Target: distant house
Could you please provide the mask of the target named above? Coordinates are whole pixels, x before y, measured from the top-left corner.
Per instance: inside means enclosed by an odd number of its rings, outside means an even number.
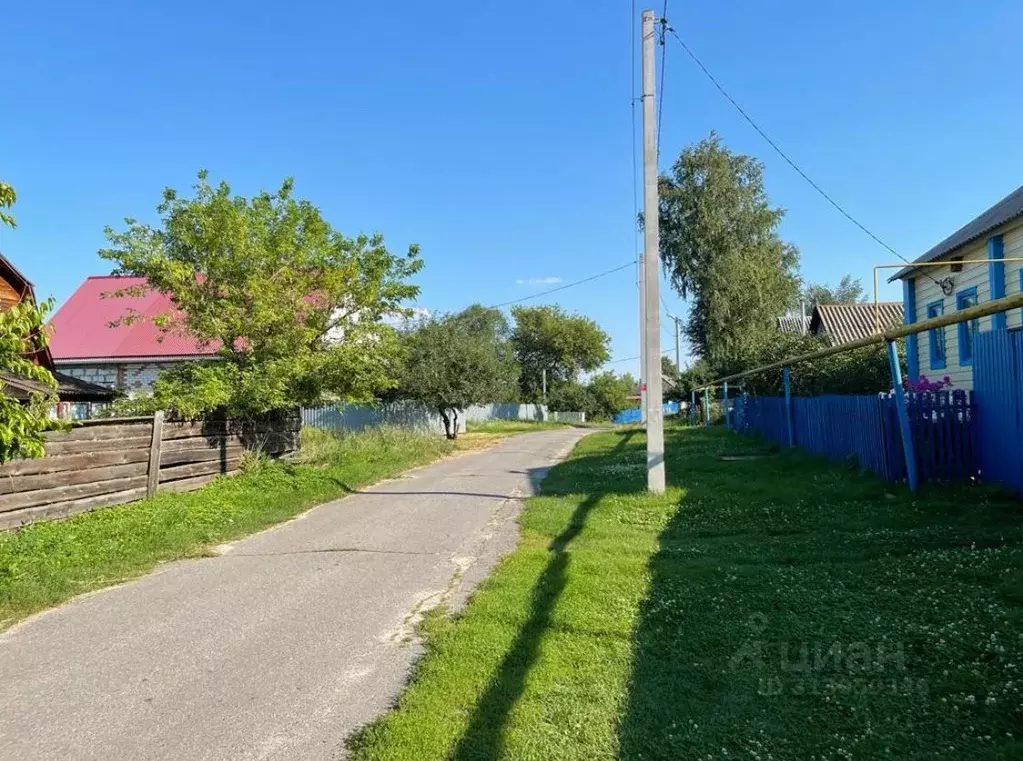
[[[64,374],[101,386],[130,394],[148,392],[160,372],[178,363],[213,358],[216,346],[202,346],[194,338],[172,332],[165,332],[154,324],[152,318],[174,312],[175,308],[168,296],[151,290],[140,296],[111,296],[112,292],[145,286],[145,279],[136,277],[94,276],[86,279],[54,316],[52,322],[54,333],[50,346],[56,367]],[[129,324],[110,325],[130,311],[140,317]]]
[[[903,281],[905,320],[908,324],[945,314],[1023,290],[1023,262],[1007,260],[1023,258],[1023,185],[895,274],[891,279]],[[1012,310],[973,321],[931,331],[907,339],[908,376],[950,377],[954,388],[972,389],[973,334],[986,330],[1018,330],[1021,326],[1020,310]],[[922,267],[914,265],[933,262],[941,265]]]
[[[809,333],[824,336],[834,346],[846,344],[875,334],[879,323],[881,330],[903,323],[903,305],[898,302],[881,302],[878,306],[879,320],[875,315],[874,303],[832,304],[818,305],[814,307],[809,324]]]
[[[85,382],[57,371],[50,348],[40,347],[32,357],[35,362],[51,371],[58,383],[58,397],[60,401],[57,412],[62,417],[87,417],[93,404],[107,404],[115,395],[108,389]],[[33,284],[4,256],[0,253],[0,312],[26,300],[37,303]],[[49,390],[39,384],[0,370],[0,378],[7,392],[17,399],[27,400],[33,392]]]

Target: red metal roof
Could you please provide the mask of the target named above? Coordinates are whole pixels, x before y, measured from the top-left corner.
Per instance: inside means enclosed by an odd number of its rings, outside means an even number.
[[[150,290],[143,296],[112,297],[104,295],[118,290],[146,285],[146,279],[138,277],[94,276],[86,279],[56,313],[50,323],[53,331],[49,348],[55,361],[86,359],[164,358],[186,356],[209,356],[215,353],[217,344],[203,347],[193,338],[177,332],[164,332],[149,319],[138,320],[129,325],[110,327],[110,323],[125,315],[130,310],[136,310],[144,319],[176,311],[169,296]]]

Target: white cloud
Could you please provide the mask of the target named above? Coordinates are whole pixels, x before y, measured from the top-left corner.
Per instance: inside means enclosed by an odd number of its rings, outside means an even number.
[[[517,279],[515,284],[522,285],[554,285],[562,283],[564,279],[554,276],[549,277],[534,277]]]

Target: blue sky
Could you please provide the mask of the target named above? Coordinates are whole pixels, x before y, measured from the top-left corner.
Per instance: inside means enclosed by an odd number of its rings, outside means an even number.
[[[487,2],[213,2],[139,3],[114,0],[102,3],[15,4],[5,9],[0,35],[5,61],[0,176],[19,190],[18,230],[0,232],[0,248],[34,280],[41,295],[64,300],[85,276],[109,271],[94,252],[104,244],[102,230],[129,215],[151,219],[162,187],[187,188],[201,166],[247,195],[294,175],[297,193],[315,202],[344,233],[381,231],[396,250],[417,241],[425,258],[420,304],[436,311],[507,301],[619,265],[635,256],[630,102],[631,0],[499,3]],[[813,178],[893,248],[911,259],[1023,182],[1023,102],[1017,97],[1020,69],[1015,30],[1023,29],[1023,6],[1015,0],[828,3],[806,0],[681,3],[667,7],[673,25],[737,99]],[[771,199],[788,210],[781,233],[800,248],[807,279],[833,281],[848,272],[869,282],[871,265],[893,259],[817,196],[738,116],[675,45],[669,43],[661,141],[664,166],[685,145],[717,129],[731,148],[762,158]],[[638,354],[636,282],[629,270],[546,298],[593,317],[611,333],[615,358]],[[664,292],[671,309],[682,308],[673,293]],[[637,362],[622,362],[614,369],[636,371]]]

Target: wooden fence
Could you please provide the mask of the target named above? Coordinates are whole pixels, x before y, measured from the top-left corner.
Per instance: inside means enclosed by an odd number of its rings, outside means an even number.
[[[150,497],[160,491],[189,491],[200,487],[217,477],[238,471],[245,451],[260,450],[275,457],[296,450],[301,422],[297,414],[259,423],[227,421],[167,422],[159,412],[154,417],[87,421],[69,431],[48,433],[45,458],[16,460],[0,466],[0,529],[20,526],[37,520],[67,517],[76,513]]]

